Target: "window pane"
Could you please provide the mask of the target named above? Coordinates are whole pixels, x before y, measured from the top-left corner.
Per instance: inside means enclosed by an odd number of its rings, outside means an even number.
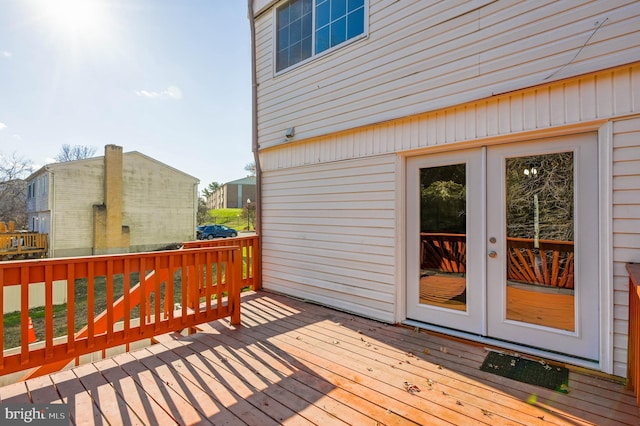
[[[311,37],[312,33],[313,33],[312,22],[312,15],[313,14],[309,13],[305,15],[304,15],[302,19],[302,37]]]
[[[306,59],[312,56],[312,37],[307,37],[302,40],[302,50],[301,57],[302,55],[302,60]]]
[[[354,12],[350,13],[347,18],[347,39],[350,39],[356,36],[364,33],[364,8],[360,8]]]
[[[302,14],[304,15],[310,13],[311,13],[312,9],[313,0],[303,0],[302,10]]]
[[[319,29],[326,25],[330,22],[330,4],[328,0],[323,3],[316,6],[316,28]]]
[[[311,38],[313,31],[312,24],[312,0],[295,0],[287,3],[277,10],[277,41],[278,51],[276,59],[276,70],[279,71],[311,56],[310,40],[305,40],[303,49],[303,39]]]
[[[420,169],[420,279],[419,283],[420,293],[420,303],[449,309],[467,311],[466,294],[467,283],[466,276],[466,164],[461,164],[450,165]]]
[[[302,19],[298,19],[290,23],[289,30],[289,35],[290,43],[294,43],[299,42],[302,38]]]
[[[302,59],[301,47],[301,43],[299,42],[291,46],[290,51],[290,55],[289,60],[290,64],[294,64],[301,61]]]
[[[299,0],[295,0],[291,2],[289,7],[290,11],[290,20],[292,21],[301,18],[302,14],[302,2]]]
[[[280,51],[279,51],[277,55],[276,64],[276,68],[277,70],[281,70],[287,67],[288,67],[288,57],[289,53],[288,49],[284,49]]]
[[[364,0],[348,0],[348,11],[351,12],[360,7],[363,7],[364,5]]]
[[[289,8],[286,7],[278,9],[278,10],[277,16],[278,26],[278,28],[282,28],[284,26],[288,25],[289,21]]]
[[[331,20],[333,21],[342,17],[346,14],[346,0],[331,0]]]
[[[289,34],[288,27],[287,27],[280,30],[279,29],[278,36],[278,50],[281,50],[289,46]]]
[[[329,40],[329,27],[325,25],[325,27],[317,31],[316,32],[316,54],[328,49],[330,47]]]
[[[331,24],[331,46],[335,46],[345,41],[346,41],[346,16],[336,21]]]

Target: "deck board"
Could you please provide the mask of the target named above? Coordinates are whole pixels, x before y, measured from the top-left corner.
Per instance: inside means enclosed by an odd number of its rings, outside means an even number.
[[[568,395],[483,372],[479,369],[488,349],[478,345],[400,326],[389,325],[266,292],[245,294],[242,306],[242,327],[235,328],[223,320],[201,326],[199,333],[180,338],[173,336],[162,338],[153,346],[65,371],[0,388],[1,403],[43,403],[68,402],[74,424],[155,424],[340,425],[352,424],[417,425],[639,425],[640,412],[631,393],[620,383],[582,369],[571,369]],[[416,385],[420,392],[408,392],[407,384]]]

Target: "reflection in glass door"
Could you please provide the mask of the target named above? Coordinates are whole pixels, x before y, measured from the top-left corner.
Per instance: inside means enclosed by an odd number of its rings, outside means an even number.
[[[487,149],[487,228],[486,232],[487,310],[487,336],[591,360],[598,360],[600,335],[598,231],[599,224],[597,136],[593,132],[525,143],[498,145]]]
[[[482,320],[484,292],[484,252],[483,227],[485,222],[482,171],[483,149],[469,149],[407,159],[407,247],[406,251],[407,303],[407,318],[448,328],[478,334],[484,333],[484,324]]]
[[[595,132],[525,142],[504,144],[422,156],[407,159],[406,184],[406,318],[443,328],[592,360],[599,358],[600,319],[598,188],[598,146]]]
[[[506,201],[506,319],[571,331],[575,331],[574,270],[574,152],[561,152],[550,154],[509,158],[505,161]]]
[[[465,164],[450,165],[424,168],[420,169],[420,270],[419,299],[420,303],[451,309],[467,311],[466,296],[467,292],[466,269],[466,173]]]

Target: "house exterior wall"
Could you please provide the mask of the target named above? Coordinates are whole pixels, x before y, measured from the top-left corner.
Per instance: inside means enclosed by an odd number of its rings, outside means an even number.
[[[634,0],[553,1],[420,1],[411,3],[383,0],[369,0],[369,36],[274,77],[274,8],[264,9],[265,2],[256,2],[253,10],[264,10],[256,19],[256,28],[258,103],[257,102],[259,146],[265,148],[285,143],[284,130],[295,126],[296,141],[473,101],[525,87],[534,86],[631,62],[640,58],[640,4]]]
[[[104,203],[104,185],[103,181],[104,169],[102,158],[93,158],[50,166],[49,180],[50,184],[49,199],[52,221],[49,238],[50,244],[49,257],[88,256],[93,255],[93,205]]]
[[[262,175],[263,286],[391,323],[403,319],[404,165],[409,156],[594,131],[599,131],[602,195],[608,205],[602,206],[605,234],[601,236],[603,297],[607,302],[601,313],[605,350],[601,370],[621,376],[626,375],[628,319],[626,261],[640,261],[640,167],[638,160],[640,87],[640,2],[624,1],[510,2],[401,2],[369,0],[369,36],[276,76],[273,67],[273,2],[256,1],[257,101],[259,158]],[[287,142],[284,130],[295,126],[295,137]]]
[[[626,374],[626,343],[628,319],[626,261],[640,261],[640,167],[638,157],[640,118],[629,118],[640,113],[640,64],[600,72],[436,111],[263,150],[260,155],[263,178],[262,220],[263,256],[263,286],[392,323],[400,302],[395,286],[402,274],[402,260],[395,248],[403,244],[401,234],[394,223],[402,214],[403,160],[406,156],[466,147],[534,139],[554,134],[570,134],[612,126],[612,161],[606,167],[613,171],[603,180],[613,182],[613,249],[611,263],[614,276],[610,297],[613,302],[611,315],[613,334],[612,373],[622,376]],[[376,265],[390,267],[358,282],[345,271],[372,271],[371,260],[361,256],[375,236],[383,260],[375,259]],[[368,168],[367,179],[350,183],[350,173]],[[326,274],[327,266],[334,268],[334,257],[339,257],[342,273]],[[327,249],[333,256],[317,252],[318,237],[323,238]],[[369,204],[359,202],[364,195],[384,198]],[[341,250],[329,250],[331,246],[340,247],[342,240],[353,241]],[[342,200],[344,212],[338,213],[335,200]],[[336,170],[333,180],[327,178],[325,170]],[[371,279],[374,291],[365,291]],[[353,220],[354,208],[362,215]],[[381,161],[386,164],[386,168],[377,170]],[[295,244],[312,247],[303,250]],[[352,203],[345,201],[354,196]]]
[[[613,227],[612,241],[613,245],[613,261],[614,317],[614,355],[617,362],[616,373],[622,376],[626,367],[628,318],[629,309],[628,304],[628,297],[629,279],[624,265],[629,262],[640,262],[640,116],[613,122],[612,179],[613,203],[612,207]]]
[[[130,241],[126,251],[137,252],[157,249],[173,244],[195,239],[197,200],[197,179],[136,152],[130,152],[123,155],[122,166],[122,226],[128,227]],[[30,222],[51,223],[48,229],[50,245],[49,257],[87,256],[95,254],[94,239],[94,206],[105,205],[104,161],[102,157],[54,164],[43,169],[48,177],[49,189],[45,198],[33,200],[33,208],[39,208],[44,210],[29,212]]]
[[[27,201],[28,223],[28,230],[41,233],[49,233],[50,229],[50,218],[49,199],[50,185],[48,172],[44,171],[28,181]]]
[[[388,322],[394,321],[395,283],[395,155],[384,155],[367,158],[317,164],[309,166],[265,170],[263,181],[261,244],[263,249],[263,280],[270,289],[334,306]]]
[[[155,161],[138,153],[128,153],[124,155],[123,172],[124,189],[123,194],[123,225],[129,227],[131,251],[136,252],[156,249],[167,245],[195,239],[197,202],[198,196],[197,179]]]

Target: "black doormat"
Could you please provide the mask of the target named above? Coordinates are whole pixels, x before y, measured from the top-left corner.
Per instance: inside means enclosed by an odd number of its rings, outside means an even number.
[[[483,371],[488,372],[522,382],[540,386],[560,392],[565,393],[569,393],[568,382],[569,371],[567,368],[550,365],[543,361],[535,361],[509,355],[493,351],[489,351],[480,369]]]

